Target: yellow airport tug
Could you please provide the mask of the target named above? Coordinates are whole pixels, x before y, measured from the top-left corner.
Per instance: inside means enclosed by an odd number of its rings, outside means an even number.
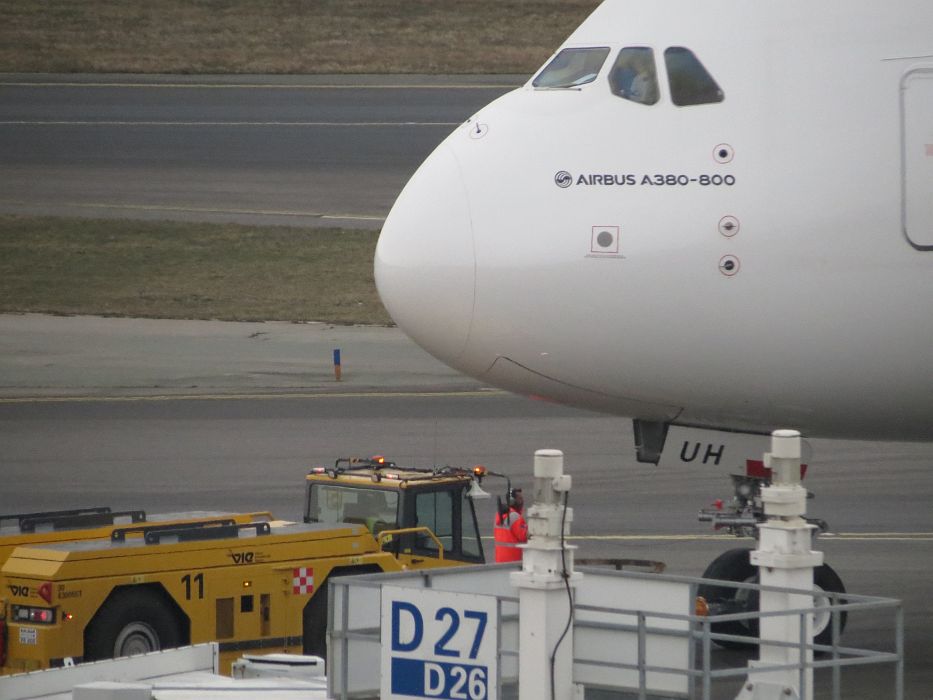
[[[101,525],[58,532],[0,532],[0,557],[7,553],[0,574],[0,667],[7,674],[138,653],[206,641],[219,641],[223,669],[245,652],[286,652],[324,655],[327,616],[327,581],[329,577],[485,562],[472,500],[483,471],[448,468],[426,470],[404,468],[376,459],[338,459],[333,467],[316,467],[308,474],[303,523],[272,520],[267,514],[217,514]]]

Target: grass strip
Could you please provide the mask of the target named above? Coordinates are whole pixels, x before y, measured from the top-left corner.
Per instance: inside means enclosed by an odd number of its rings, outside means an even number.
[[[25,312],[192,319],[318,321],[345,324],[387,324],[391,322],[378,297],[373,280],[372,262],[378,232],[361,230],[261,227],[227,224],[130,221],[11,216],[0,216],[0,312]]]
[[[0,72],[246,73],[455,73],[532,73],[580,23],[599,4],[599,0],[319,0],[57,0],[0,0]]]

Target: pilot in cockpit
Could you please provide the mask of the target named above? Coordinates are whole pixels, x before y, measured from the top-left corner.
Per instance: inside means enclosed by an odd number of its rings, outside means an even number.
[[[658,99],[657,76],[651,49],[639,47],[631,47],[621,51],[609,77],[610,83],[613,93],[632,101],[644,104],[654,104]]]

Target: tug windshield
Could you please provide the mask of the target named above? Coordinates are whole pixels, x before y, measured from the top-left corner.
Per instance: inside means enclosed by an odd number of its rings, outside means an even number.
[[[376,489],[363,489],[337,485],[314,484],[310,490],[308,505],[307,521],[331,524],[345,522],[365,525],[374,534],[397,527],[399,494],[395,491]]]

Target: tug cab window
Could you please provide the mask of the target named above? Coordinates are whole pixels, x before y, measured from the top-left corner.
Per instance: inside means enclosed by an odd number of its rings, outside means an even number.
[[[532,84],[534,88],[572,88],[592,82],[597,76],[609,53],[609,48],[572,48],[561,51],[539,74],[534,80]]]
[[[664,53],[670,88],[672,102],[678,106],[686,106],[721,102],[724,98],[724,93],[716,82],[692,51],[683,47],[669,47]]]
[[[416,521],[419,526],[428,526],[441,543],[445,551],[449,553],[454,549],[453,491],[416,494]],[[437,543],[426,535],[420,534],[417,540],[417,548],[434,552],[437,552]]]
[[[483,563],[482,548],[472,502],[466,495],[466,489],[453,488],[439,491],[410,492],[411,497],[406,497],[404,507],[407,511],[405,522],[429,528],[443,547],[445,559],[476,563]],[[423,555],[434,557],[438,555],[438,546],[434,538],[420,532],[400,535],[401,552],[410,551],[414,556]]]
[[[312,484],[305,516],[305,522],[315,522],[331,524],[345,522],[365,525],[374,535],[384,530],[397,528],[398,492],[378,489],[362,489],[337,485]]]
[[[652,105],[658,102],[659,92],[656,66],[652,49],[645,47],[626,47],[621,50],[609,74],[609,81],[611,89],[614,94],[627,100],[646,105]]]

